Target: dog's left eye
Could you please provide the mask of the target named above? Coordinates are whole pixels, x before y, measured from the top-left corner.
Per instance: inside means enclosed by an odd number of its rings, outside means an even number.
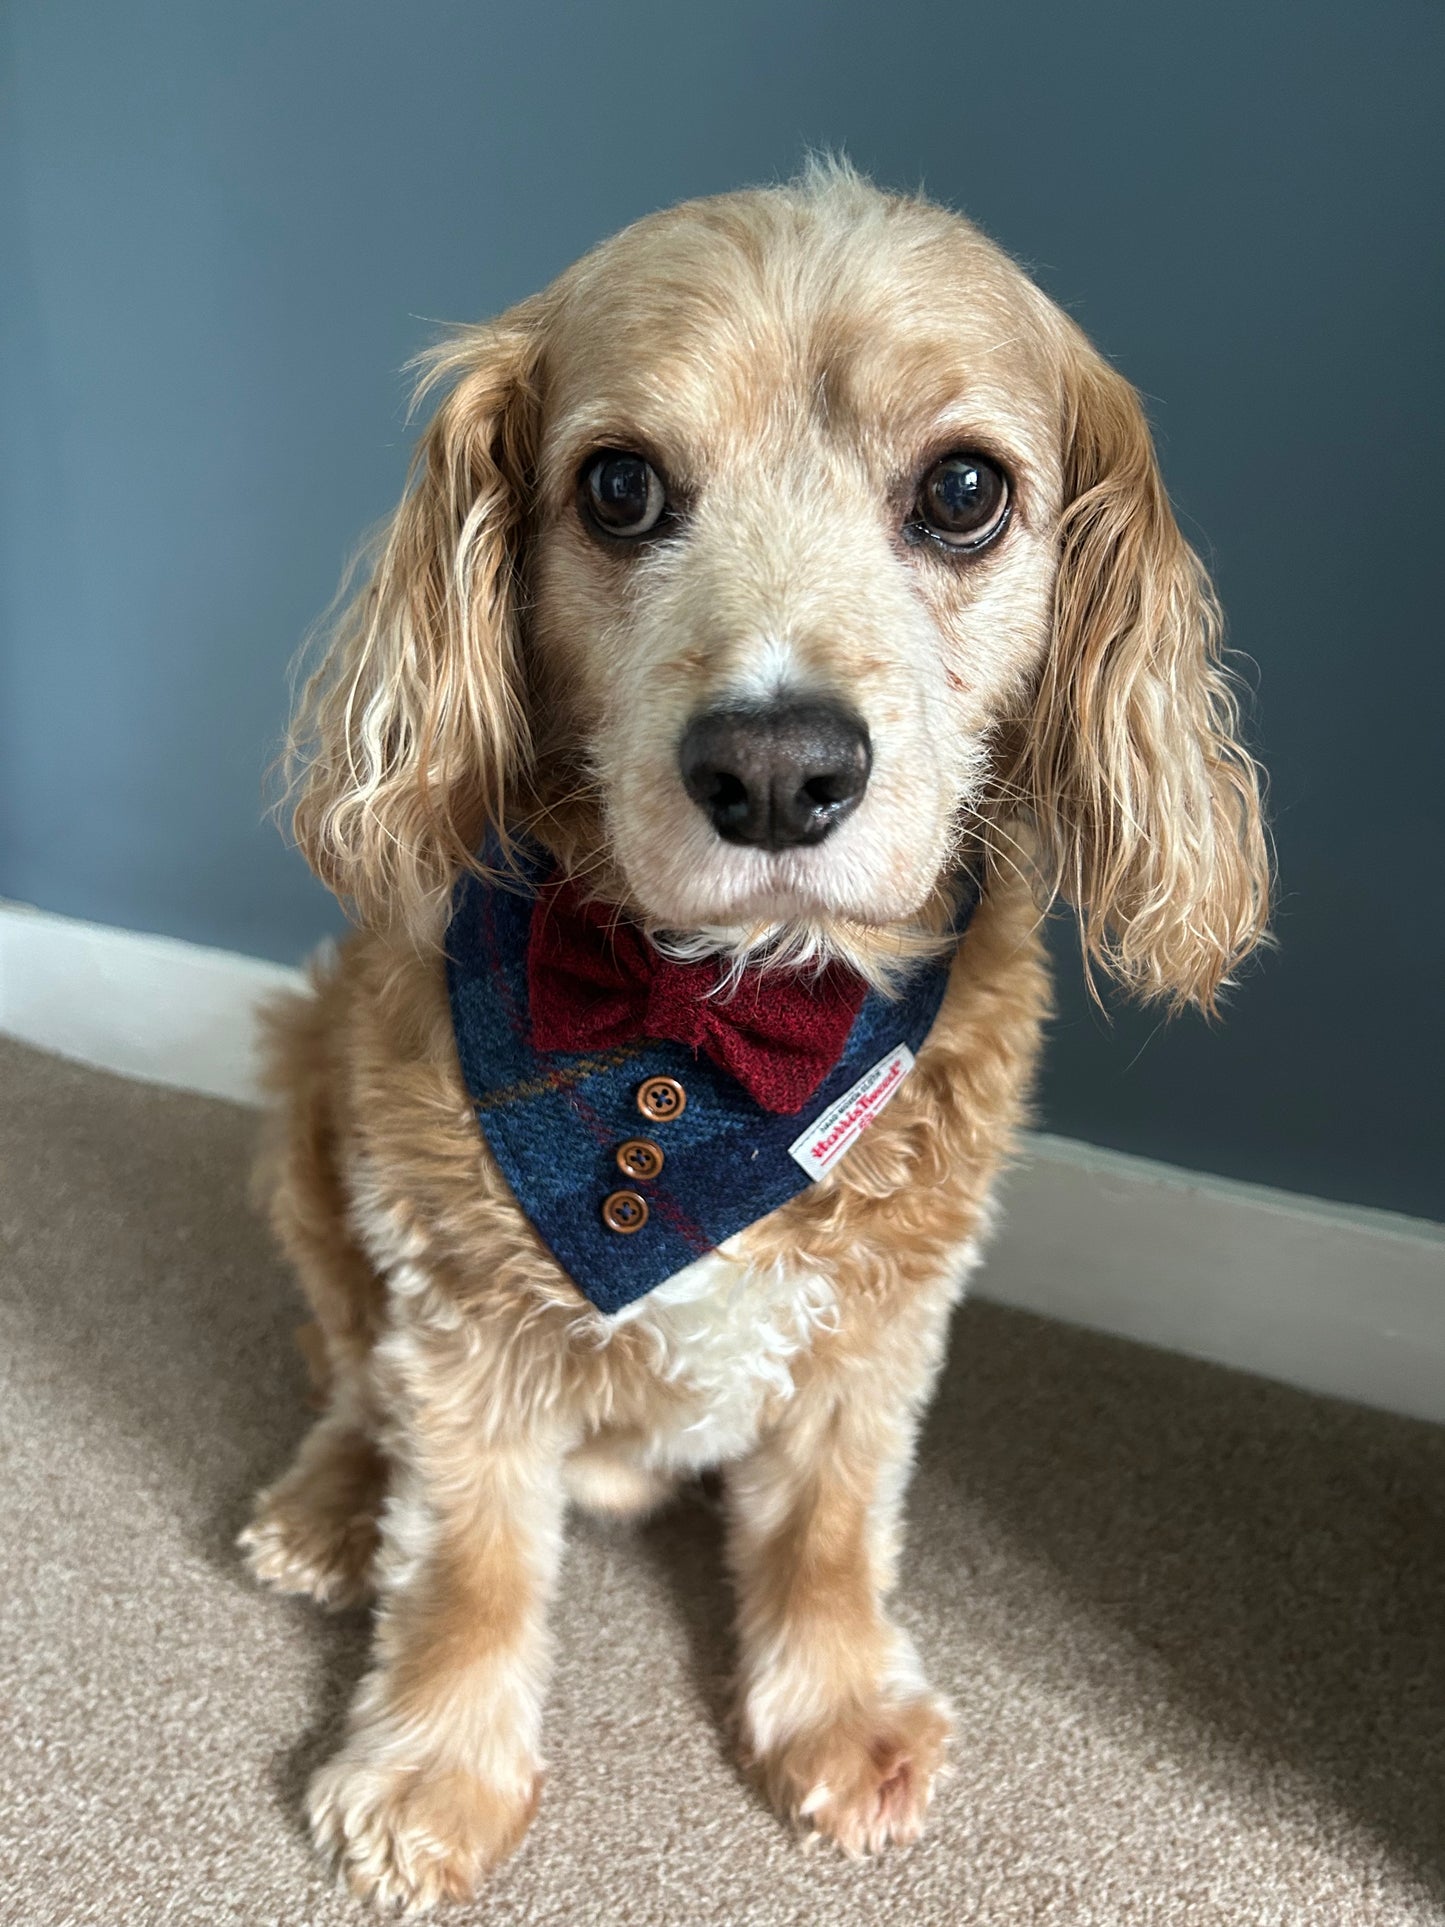
[[[925,475],[920,488],[916,516],[925,531],[944,546],[966,552],[983,548],[1000,533],[1008,518],[1011,491],[1006,476],[995,464],[978,455],[960,453],[936,462]]]
[[[667,505],[665,485],[653,467],[640,455],[618,451],[607,451],[592,460],[583,477],[583,493],[586,510],[594,524],[607,535],[623,539],[638,538],[652,532],[661,520]]]

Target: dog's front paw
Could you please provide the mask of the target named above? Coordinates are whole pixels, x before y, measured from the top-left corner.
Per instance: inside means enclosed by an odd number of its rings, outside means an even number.
[[[314,1841],[357,1897],[385,1911],[411,1913],[474,1896],[486,1874],[519,1845],[536,1811],[540,1790],[540,1774],[522,1775],[510,1790],[459,1769],[383,1766],[344,1751],[313,1778],[308,1796],[308,1814]]]
[[[291,1470],[258,1497],[252,1520],[237,1541],[255,1578],[276,1591],[303,1594],[330,1608],[362,1604],[372,1592],[372,1572],[379,1540],[378,1520],[386,1489],[386,1465],[373,1439],[360,1428],[324,1418],[313,1430]]]
[[[935,1781],[943,1765],[950,1720],[942,1702],[930,1696],[899,1702],[880,1700],[866,1708],[852,1709],[777,1746],[760,1762],[773,1803],[784,1815],[833,1841],[851,1857],[913,1843],[921,1833]]]
[[[378,1538],[375,1520],[370,1514],[316,1508],[288,1501],[286,1497],[263,1494],[254,1517],[236,1541],[254,1578],[274,1591],[307,1596],[322,1606],[339,1610],[364,1603],[372,1592],[372,1569]]]

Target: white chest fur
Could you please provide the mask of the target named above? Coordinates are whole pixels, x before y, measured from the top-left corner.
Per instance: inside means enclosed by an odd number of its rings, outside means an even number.
[[[816,1331],[831,1328],[838,1315],[833,1285],[815,1272],[788,1266],[750,1267],[738,1257],[734,1240],[679,1272],[606,1322],[613,1330],[625,1325],[646,1335],[654,1347],[656,1372],[684,1395],[679,1418],[650,1441],[646,1459],[658,1469],[683,1470],[712,1464],[746,1449],[754,1439],[764,1402],[792,1393],[792,1361],[808,1347]]]

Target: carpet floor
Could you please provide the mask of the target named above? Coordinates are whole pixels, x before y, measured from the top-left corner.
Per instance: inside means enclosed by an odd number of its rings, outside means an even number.
[[[1344,1927],[1445,1921],[1445,1433],[975,1302],[964,1309],[914,1481],[898,1612],[958,1713],[955,1760],[923,1841],[908,1853],[860,1865],[798,1847],[735,1767],[726,1736],[731,1637],[715,1510],[699,1491],[640,1529],[574,1524],[559,1603],[546,1796],[533,1835],[462,1922],[671,1927],[980,1923],[985,1927]],[[283,1467],[306,1421],[293,1289],[245,1199],[254,1116],[239,1107],[112,1078],[0,1041],[0,1920],[32,1927],[190,1923],[331,1927],[365,1918],[319,1871],[297,1823],[303,1784],[335,1740],[365,1656],[365,1615],[332,1616],[255,1590],[231,1546],[254,1489]]]

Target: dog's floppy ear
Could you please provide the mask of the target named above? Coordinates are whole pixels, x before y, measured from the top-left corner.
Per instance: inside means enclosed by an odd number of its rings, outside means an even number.
[[[1162,481],[1144,412],[1136,393],[1068,323],[1064,365],[1064,495],[1052,638],[1016,779],[1031,801],[1051,883],[1078,911],[1085,955],[1139,994],[1212,1008],[1220,982],[1264,934],[1268,913],[1269,865],[1257,765],[1239,741],[1234,683],[1221,662],[1221,617],[1207,573],[1178,530]]]
[[[444,384],[449,390],[416,451],[403,502],[362,556],[369,580],[334,621],[324,658],[298,701],[288,741],[294,835],[313,870],[368,923],[436,933],[450,885],[473,857],[489,825],[504,833],[509,806],[528,775],[531,753],[515,597],[539,416],[535,384],[543,337],[541,309],[534,299],[492,323],[458,333],[424,357],[419,397]]]

